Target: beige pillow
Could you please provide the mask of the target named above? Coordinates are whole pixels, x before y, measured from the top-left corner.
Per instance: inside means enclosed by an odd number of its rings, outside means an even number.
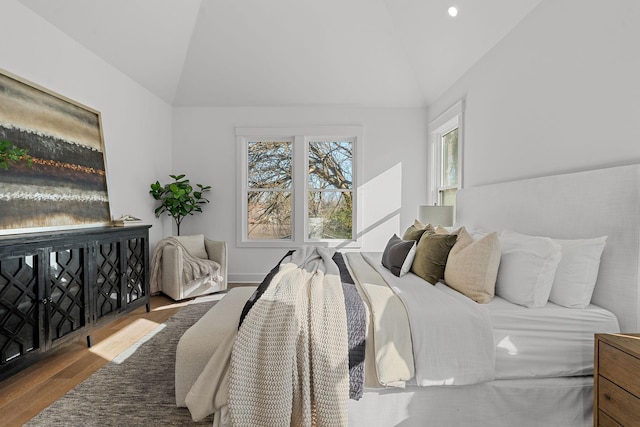
[[[465,227],[461,227],[451,231],[446,228],[443,227],[439,225],[435,228],[435,233],[438,234],[445,234],[458,235],[461,229]]]
[[[430,233],[425,232],[420,239],[417,245],[415,256],[411,269],[412,272],[433,285],[435,285],[439,280],[444,278],[444,273],[448,255],[450,251],[456,242],[457,235],[449,235]]]
[[[182,236],[174,236],[174,238],[180,242],[185,248],[189,253],[189,254],[198,258],[209,259],[205,248],[204,241],[204,237],[203,233],[198,235]]]
[[[501,257],[500,241],[497,232],[490,233],[478,240],[474,240],[465,229],[461,228],[458,233],[458,240],[450,252],[444,274],[445,284],[479,303],[487,303],[494,297],[496,280]]]
[[[435,233],[438,234],[457,234],[455,233],[450,233],[450,231],[443,227],[439,225],[435,228]]]
[[[412,240],[419,241],[422,236],[425,232],[435,233],[435,230],[431,224],[423,224],[416,219],[412,225],[408,227],[402,237],[402,240]]]

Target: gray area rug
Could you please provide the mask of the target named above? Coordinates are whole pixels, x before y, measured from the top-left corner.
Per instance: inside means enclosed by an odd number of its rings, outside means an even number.
[[[194,302],[186,306],[149,334],[44,410],[25,425],[30,426],[171,426],[183,426],[212,425],[213,420],[212,416],[200,422],[194,422],[187,408],[178,408],[175,403],[174,384],[175,350],[179,339],[186,330],[206,313],[217,301]]]

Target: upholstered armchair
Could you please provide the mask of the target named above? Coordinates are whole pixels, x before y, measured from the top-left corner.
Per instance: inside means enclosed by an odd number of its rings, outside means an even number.
[[[157,249],[162,251],[160,262],[160,290],[174,300],[180,300],[221,291],[227,289],[227,249],[226,242],[210,240],[201,235],[193,236],[176,236],[167,240],[176,240],[181,244],[164,244]],[[220,266],[218,273],[222,280],[218,282],[212,280],[211,275],[205,275],[198,277],[198,271],[189,270],[193,264],[194,256],[196,260],[209,260],[217,262]]]

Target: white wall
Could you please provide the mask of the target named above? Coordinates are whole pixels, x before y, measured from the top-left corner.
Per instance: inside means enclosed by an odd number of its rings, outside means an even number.
[[[173,222],[167,215],[158,220],[153,216],[154,201],[148,193],[150,182],[167,182],[169,173],[187,173],[192,181],[214,185],[209,197],[213,203],[205,206],[203,215],[186,218],[181,234],[203,233],[210,237],[227,241],[229,245],[230,280],[259,281],[281,255],[282,249],[239,249],[235,247],[237,214],[236,209],[236,156],[235,127],[274,126],[362,125],[364,129],[363,246],[364,250],[382,250],[391,234],[400,232],[414,219],[417,204],[426,203],[426,109],[300,108],[173,108],[155,96],[15,0],[4,0],[0,6],[4,36],[0,37],[0,68],[88,106],[101,112],[104,136],[111,208],[113,216],[128,213],[141,217],[151,225],[151,249],[162,238],[173,234]]]
[[[3,0],[0,6],[0,15],[2,19],[2,35],[0,39],[0,68],[101,112],[105,148],[110,201],[112,214],[116,216],[127,213],[142,217],[146,223],[155,225],[150,229],[150,238],[152,245],[163,237],[162,223],[153,216],[154,201],[148,193],[150,183],[162,178],[171,168],[171,106],[154,95],[111,66],[15,0]]]
[[[213,186],[212,193],[207,193],[211,203],[203,207],[203,214],[186,218],[181,227],[181,235],[202,233],[213,239],[224,240],[229,244],[229,280],[233,282],[260,281],[284,253],[283,249],[236,248],[236,225],[240,218],[236,208],[237,189],[236,184],[238,162],[236,148],[235,127],[286,127],[334,125],[362,125],[364,130],[363,241],[363,250],[381,251],[392,234],[401,232],[415,218],[417,205],[426,202],[426,110],[420,109],[307,108],[197,108],[175,107],[173,119],[173,173],[186,173],[192,182]]]
[[[466,98],[464,172],[465,187],[515,179],[640,162],[640,2],[628,0],[589,1],[579,0],[545,0],[436,102],[428,108],[431,121],[462,97]]]

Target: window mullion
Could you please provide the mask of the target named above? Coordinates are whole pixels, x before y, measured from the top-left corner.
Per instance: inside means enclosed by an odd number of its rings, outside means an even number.
[[[248,149],[248,140],[245,138],[237,138],[238,142],[237,146],[238,152],[238,158],[241,159],[241,166],[239,169],[237,187],[241,195],[238,199],[239,213],[236,228],[238,234],[237,237],[237,242],[242,242],[246,241],[248,233],[248,224],[247,220],[248,204],[248,194],[249,190],[248,181],[248,157],[247,153]]]
[[[459,186],[457,185],[453,185],[451,186],[442,186],[438,187],[438,191],[448,190],[453,189],[459,189]]]
[[[293,185],[294,209],[293,218],[294,242],[300,244],[306,240],[306,234],[305,225],[307,221],[308,201],[307,192],[308,170],[307,141],[303,135],[296,135],[294,139],[293,150],[294,161],[293,168]]]

